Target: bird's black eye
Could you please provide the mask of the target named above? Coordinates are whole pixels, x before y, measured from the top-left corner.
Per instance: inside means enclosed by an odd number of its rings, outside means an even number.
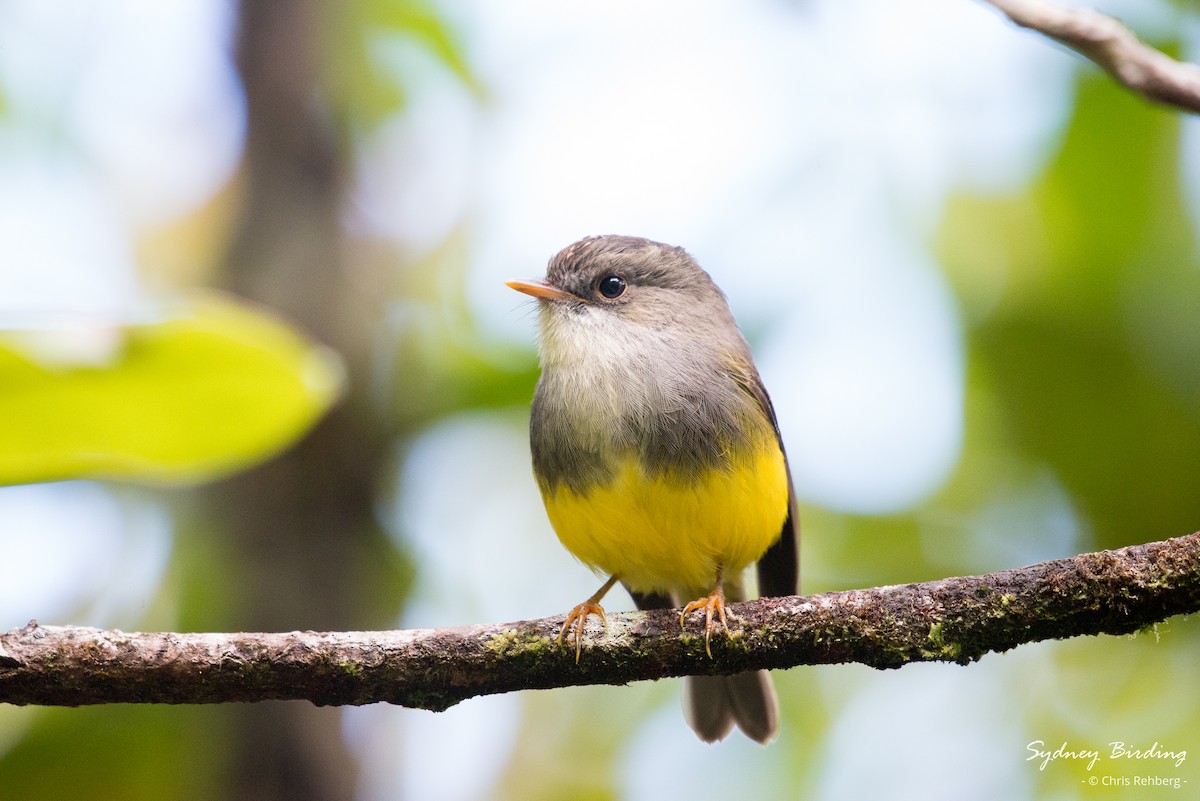
[[[615,275],[609,275],[600,279],[597,284],[597,288],[600,294],[607,299],[615,299],[621,296],[626,290],[627,285],[625,280],[619,276]]]

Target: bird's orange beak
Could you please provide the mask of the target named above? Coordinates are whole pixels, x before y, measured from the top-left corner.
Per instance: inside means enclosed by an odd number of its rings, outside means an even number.
[[[557,300],[571,300],[577,301],[581,300],[574,295],[557,288],[541,280],[527,280],[514,279],[505,282],[507,286],[520,292],[540,299]]]

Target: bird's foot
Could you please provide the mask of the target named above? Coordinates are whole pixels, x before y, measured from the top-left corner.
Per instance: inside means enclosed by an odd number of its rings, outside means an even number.
[[[569,612],[557,639],[557,643],[561,645],[568,631],[571,630],[575,646],[577,664],[580,658],[583,635],[587,620],[593,613],[601,618],[606,634],[608,626],[605,612],[601,605],[592,598],[577,605]]]
[[[705,611],[705,638],[706,652],[711,659],[711,636],[717,625],[724,630],[727,635],[732,636],[726,620],[724,591],[719,582],[715,589],[707,596],[690,602],[684,607],[680,615],[681,628],[685,628],[685,619],[687,615],[695,611]]]

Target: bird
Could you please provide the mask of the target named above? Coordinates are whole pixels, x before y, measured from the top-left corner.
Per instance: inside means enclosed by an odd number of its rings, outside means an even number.
[[[530,409],[530,443],[533,471],[549,520],[563,546],[587,566],[609,577],[595,594],[569,611],[558,638],[572,638],[578,662],[588,618],[595,614],[608,626],[601,600],[619,582],[628,590],[640,610],[682,607],[680,626],[695,612],[703,613],[706,652],[710,657],[713,632],[730,633],[726,604],[744,599],[743,573],[755,563],[761,596],[797,594],[799,527],[795,493],[774,408],[724,294],[687,250],[634,235],[586,236],[551,257],[544,279],[510,280],[506,285],[537,299],[540,374]],[[758,670],[727,676],[686,676],[683,708],[688,725],[707,743],[723,739],[735,726],[764,745],[776,736],[779,726],[778,703],[768,671]]]

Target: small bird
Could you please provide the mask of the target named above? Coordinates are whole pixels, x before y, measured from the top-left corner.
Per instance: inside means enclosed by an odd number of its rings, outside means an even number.
[[[578,662],[586,620],[594,614],[605,620],[600,600],[618,581],[627,588],[639,609],[672,608],[684,603],[680,623],[697,610],[704,615],[706,648],[710,656],[713,630],[729,632],[725,604],[743,599],[743,570],[756,561],[760,595],[795,595],[798,581],[798,520],[793,487],[772,404],[721,290],[684,249],[634,236],[593,236],[571,244],[551,259],[545,280],[512,280],[506,285],[538,299],[541,372],[532,405],[530,429],[533,470],[551,523],[562,544],[586,565],[610,577],[596,593],[570,611],[558,639],[571,632]],[[721,740],[735,724],[756,742],[767,743],[778,732],[778,705],[768,672],[761,670],[730,676],[689,676],[685,683],[685,717],[703,741]]]

